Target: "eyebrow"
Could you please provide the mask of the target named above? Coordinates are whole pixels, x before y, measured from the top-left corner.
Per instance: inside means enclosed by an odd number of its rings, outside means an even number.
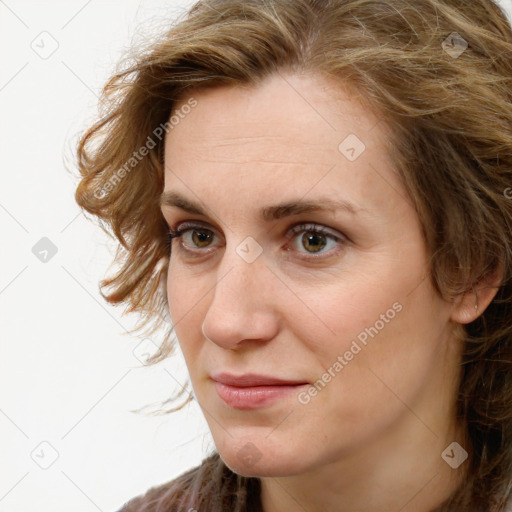
[[[353,215],[362,212],[371,213],[364,208],[358,207],[351,203],[345,200],[334,200],[330,198],[321,197],[314,200],[293,200],[274,205],[263,207],[260,211],[260,215],[263,220],[268,222],[303,213],[328,211],[333,212],[337,210],[343,210]],[[169,206],[179,208],[191,214],[206,216],[208,215],[201,205],[183,196],[176,192],[167,191],[162,193],[160,197],[160,207]]]

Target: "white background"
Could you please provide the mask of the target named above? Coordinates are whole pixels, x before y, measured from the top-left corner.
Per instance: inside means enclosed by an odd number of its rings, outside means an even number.
[[[98,227],[85,218],[74,201],[76,178],[65,170],[70,167],[78,134],[95,118],[100,89],[129,45],[148,39],[192,4],[192,0],[80,0],[42,1],[0,0],[0,222],[2,239],[0,245],[0,512],[43,511],[116,512],[126,500],[199,464],[214,446],[205,421],[195,401],[178,413],[165,416],[151,416],[129,412],[149,403],[168,398],[187,379],[181,354],[154,367],[144,368],[136,356],[148,349],[148,341],[125,334],[138,320],[107,304],[98,293],[98,281],[106,276],[116,247]],[[45,263],[39,260],[31,249],[46,236],[58,249]],[[512,0],[502,1],[512,13]]]
[[[152,35],[165,20],[175,19],[189,2],[149,1],[78,1],[28,2],[8,0],[0,3],[0,149],[1,153],[0,222],[2,235],[0,273],[0,511],[86,512],[117,511],[126,500],[199,464],[213,446],[206,423],[195,402],[181,412],[163,416],[150,416],[129,411],[171,396],[178,388],[176,381],[186,383],[186,372],[176,370],[179,361],[169,360],[155,367],[144,368],[133,352],[142,339],[125,334],[138,320],[105,302],[98,292],[98,281],[107,275],[115,246],[101,229],[84,217],[74,200],[76,178],[64,169],[71,166],[77,136],[97,114],[97,95],[122,54],[133,43]],[[51,239],[58,252],[44,264],[32,252],[33,247],[43,236]],[[30,46],[48,51],[58,44],[56,52],[43,59]]]

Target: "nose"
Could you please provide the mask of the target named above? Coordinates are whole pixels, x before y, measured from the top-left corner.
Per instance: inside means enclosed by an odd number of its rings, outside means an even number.
[[[256,260],[251,263],[244,261],[233,248],[226,247],[222,262],[219,266],[219,278],[213,290],[213,295],[202,325],[203,335],[212,342],[225,349],[237,349],[243,342],[254,341],[262,342],[268,341],[276,336],[279,326],[276,295],[272,282],[275,278],[270,270],[266,268],[262,255]]]

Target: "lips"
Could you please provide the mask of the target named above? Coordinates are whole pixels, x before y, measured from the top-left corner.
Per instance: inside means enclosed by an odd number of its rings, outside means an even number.
[[[215,381],[227,385],[237,387],[271,386],[277,386],[281,385],[286,386],[290,386],[303,384],[307,384],[307,381],[291,380],[285,380],[273,377],[269,377],[256,374],[245,374],[240,376],[236,376],[226,373],[220,373],[210,377]]]
[[[286,380],[273,377],[251,374],[236,376],[223,373],[212,376],[218,396],[222,399],[225,404],[234,409],[255,409],[269,406],[285,398],[294,392],[298,391],[309,383],[304,381],[292,380]]]

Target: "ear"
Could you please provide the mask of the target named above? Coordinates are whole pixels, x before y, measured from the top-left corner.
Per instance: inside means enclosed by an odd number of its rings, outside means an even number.
[[[496,269],[473,287],[472,290],[459,295],[455,300],[455,305],[451,315],[451,320],[460,324],[466,324],[470,323],[479,317],[484,312],[495,296],[501,284],[503,276],[503,270],[501,265],[498,265]]]

